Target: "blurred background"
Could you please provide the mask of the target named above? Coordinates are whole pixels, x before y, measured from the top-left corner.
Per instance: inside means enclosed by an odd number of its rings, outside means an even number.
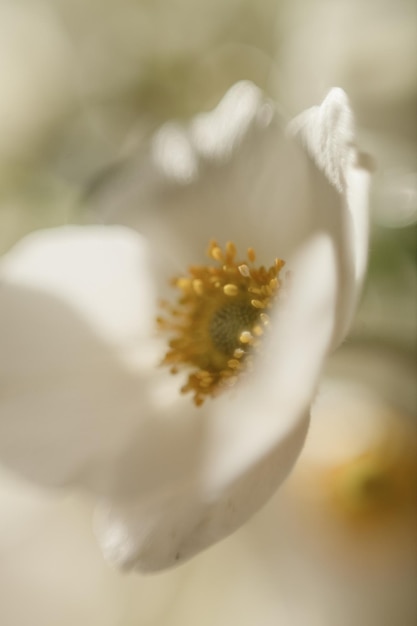
[[[286,120],[321,100],[331,86],[341,86],[348,93],[358,124],[358,145],[374,157],[375,169],[371,203],[372,230],[369,273],[357,318],[346,346],[335,355],[314,408],[315,419],[305,450],[291,478],[269,506],[238,534],[177,571],[148,579],[135,575],[123,576],[103,563],[90,529],[91,503],[53,497],[2,473],[0,483],[0,622],[8,626],[67,624],[140,625],[284,624],[290,626],[411,626],[417,619],[416,584],[417,473],[416,460],[417,216],[417,6],[414,0],[199,0],[0,0],[0,253],[4,253],[25,234],[38,228],[100,220],[96,199],[165,121],[182,120],[215,106],[227,89],[241,78],[253,81],[276,102]]]

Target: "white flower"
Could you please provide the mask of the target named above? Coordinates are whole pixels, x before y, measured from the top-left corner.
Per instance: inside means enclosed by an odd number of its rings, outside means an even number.
[[[301,449],[308,426],[310,405],[326,355],[343,340],[353,315],[366,264],[368,174],[355,147],[352,117],[344,92],[333,89],[320,107],[309,110],[292,123],[290,130],[299,140],[284,136],[273,108],[250,83],[235,84],[214,112],[196,117],[187,127],[167,126],[152,140],[153,157],[142,161],[138,172],[140,229],[146,238],[122,227],[70,227],[32,234],[8,253],[1,263],[0,356],[0,454],[5,463],[34,481],[49,485],[76,485],[85,487],[103,498],[95,527],[105,555],[121,566],[153,571],[180,563],[235,530],[266,502],[290,470]],[[276,306],[271,315],[271,329],[250,375],[240,380],[236,388],[198,407],[179,393],[181,381],[157,365],[165,350],[153,330],[159,296],[166,293],[165,280],[191,263],[204,263],[204,249],[209,239],[233,240],[240,252],[253,245],[261,263],[270,264],[277,255],[285,259],[293,277],[283,306]]]

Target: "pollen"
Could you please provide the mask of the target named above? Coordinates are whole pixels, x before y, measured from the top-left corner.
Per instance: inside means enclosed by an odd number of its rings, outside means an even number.
[[[252,367],[252,355],[264,339],[269,323],[268,313],[274,305],[281,283],[278,275],[285,262],[276,258],[271,267],[255,266],[256,255],[253,248],[249,248],[245,259],[236,260],[237,250],[233,242],[227,242],[223,250],[216,241],[211,241],[208,249],[209,265],[190,266],[188,275],[174,278],[171,283],[180,293],[177,302],[173,305],[165,303],[166,317],[160,317],[157,321],[161,331],[170,335],[169,348],[161,364],[170,366],[171,373],[175,374],[184,369],[189,369],[188,379],[180,393],[192,393],[195,405],[200,406],[207,397],[213,397],[235,385],[241,375]]]

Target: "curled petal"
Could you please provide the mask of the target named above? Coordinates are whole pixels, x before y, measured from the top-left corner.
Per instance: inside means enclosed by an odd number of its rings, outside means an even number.
[[[300,135],[307,150],[315,161],[319,169],[324,172],[329,181],[342,193],[346,187],[345,172],[349,163],[351,151],[354,145],[354,119],[346,95],[342,89],[334,88],[329,93],[321,105],[312,107],[293,120],[289,125],[288,130],[291,135]]]
[[[355,145],[354,118],[346,95],[339,87],[331,90],[321,105],[313,107],[294,119],[288,127],[288,133],[299,139],[306,149],[318,171],[323,173],[330,186],[340,192],[331,200],[331,190],[316,173],[313,187],[318,200],[322,200],[322,216],[317,224],[318,228],[329,231],[334,240],[338,255],[336,261],[339,271],[339,295],[337,305],[337,321],[333,341],[333,348],[338,346],[347,334],[356,308],[364,278],[367,264],[369,229],[369,214],[370,158],[366,155],[359,153]]]

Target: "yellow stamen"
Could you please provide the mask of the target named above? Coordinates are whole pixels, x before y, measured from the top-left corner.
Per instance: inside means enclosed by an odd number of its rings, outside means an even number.
[[[239,290],[239,289],[236,285],[232,284],[228,284],[223,287],[223,289],[224,293],[228,296],[235,296],[238,294]]]
[[[197,295],[202,295],[204,291],[204,289],[203,282],[199,279],[195,279],[192,281],[192,285],[194,290]]]
[[[256,258],[253,248],[247,250],[247,260],[235,261],[237,251],[233,242],[227,242],[224,250],[214,241],[210,241],[207,255],[217,264],[213,266],[191,266],[187,275],[173,279],[172,284],[181,291],[179,301],[173,306],[165,304],[169,318],[158,317],[157,322],[161,330],[170,332],[172,336],[163,364],[171,366],[170,372],[177,373],[182,366],[192,368],[187,381],[181,389],[182,393],[193,393],[195,405],[200,406],[207,396],[215,396],[223,389],[233,386],[243,371],[251,366],[250,354],[259,344],[269,322],[269,318],[263,311],[270,308],[274,302],[280,285],[278,275],[285,262],[276,258],[273,266],[268,269],[264,267],[256,268],[252,266]]]
[[[253,339],[251,333],[248,331],[243,331],[239,337],[239,341],[243,344],[249,344],[251,343]]]
[[[258,309],[263,309],[265,308],[265,304],[262,301],[254,299],[251,301],[252,306]]]
[[[243,264],[239,266],[238,269],[242,276],[247,277],[251,276],[250,275],[250,272],[249,267],[245,264]]]

